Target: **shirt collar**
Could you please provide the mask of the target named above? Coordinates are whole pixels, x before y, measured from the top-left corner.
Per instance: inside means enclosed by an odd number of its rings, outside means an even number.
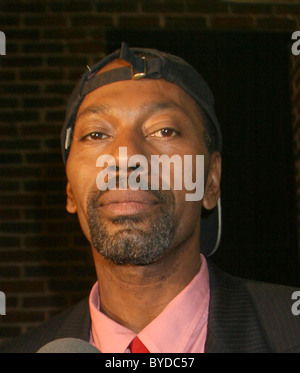
[[[209,299],[209,279],[207,265],[205,258],[201,253],[201,266],[200,270],[192,280],[164,309],[158,316],[141,331],[139,332],[138,336],[151,353],[164,353],[195,352],[192,347],[196,344],[199,352],[203,352],[206,336]],[[132,331],[109,318],[100,311],[100,303],[98,282],[96,282],[91,291],[89,299],[89,303],[91,318],[91,341],[102,353],[122,353],[126,352],[127,347],[136,334]]]

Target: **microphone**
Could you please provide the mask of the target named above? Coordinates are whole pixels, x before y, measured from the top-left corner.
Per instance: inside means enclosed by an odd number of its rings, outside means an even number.
[[[86,341],[80,339],[74,338],[61,338],[63,339],[58,339],[50,342],[45,345],[38,350],[37,353],[100,353],[100,351],[96,348]]]

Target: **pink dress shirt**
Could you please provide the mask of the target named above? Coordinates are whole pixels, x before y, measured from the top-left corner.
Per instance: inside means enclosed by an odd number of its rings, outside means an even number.
[[[161,313],[142,330],[138,334],[139,338],[151,353],[203,353],[205,345],[207,330],[209,299],[209,276],[205,257],[201,254],[202,265],[199,272],[185,288],[165,307]],[[100,311],[100,304],[98,282],[96,282],[90,292],[89,303],[91,319],[91,327],[90,342],[103,353],[123,353],[130,352],[128,346],[136,334],[132,331],[109,318]]]

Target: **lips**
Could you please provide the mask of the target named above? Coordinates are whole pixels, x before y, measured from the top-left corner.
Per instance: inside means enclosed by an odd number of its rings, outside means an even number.
[[[123,215],[131,215],[145,213],[152,209],[156,207],[159,203],[158,199],[151,193],[147,191],[139,190],[135,191],[129,190],[110,190],[101,196],[98,202],[100,209],[111,215],[119,216]]]

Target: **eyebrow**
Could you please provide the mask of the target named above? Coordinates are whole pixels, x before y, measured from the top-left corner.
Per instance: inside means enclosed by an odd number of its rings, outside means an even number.
[[[180,111],[186,114],[185,110],[181,107],[175,103],[170,101],[154,101],[145,104],[140,107],[145,114],[147,115],[151,115],[151,114],[161,110],[168,109],[175,109]],[[76,120],[83,117],[95,114],[110,114],[114,111],[114,106],[110,105],[106,105],[100,104],[98,105],[93,105],[86,108],[81,112],[78,114]]]
[[[107,113],[111,111],[112,111],[112,107],[108,105],[94,105],[86,108],[78,114],[76,120],[77,120],[82,117],[94,114],[103,113]]]

